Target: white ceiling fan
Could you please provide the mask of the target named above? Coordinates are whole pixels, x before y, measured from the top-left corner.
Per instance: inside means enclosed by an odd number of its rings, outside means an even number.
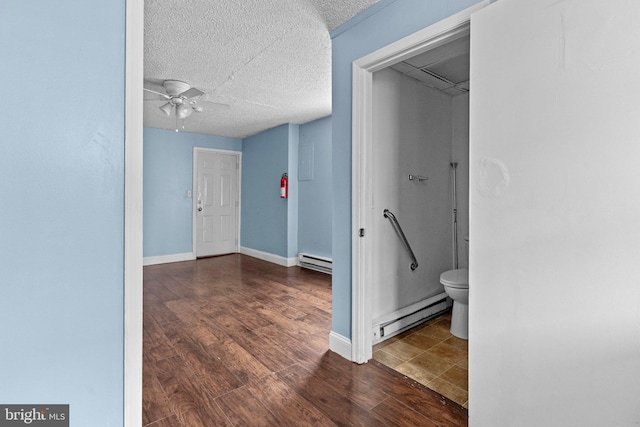
[[[144,90],[158,97],[146,99],[144,101],[152,101],[163,100],[167,102],[158,108],[169,117],[174,113],[177,119],[183,119],[191,115],[194,111],[199,112],[203,111],[202,107],[198,106],[199,97],[206,93],[192,86],[185,82],[177,80],[166,80],[162,82],[165,93],[159,91],[146,86],[153,85],[149,82],[145,82]],[[229,105],[211,102],[213,104],[227,107]]]

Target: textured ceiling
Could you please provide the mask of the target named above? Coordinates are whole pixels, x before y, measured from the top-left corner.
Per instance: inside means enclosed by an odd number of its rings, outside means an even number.
[[[163,93],[161,84],[165,80],[172,79],[184,81],[205,92],[196,105],[203,108],[203,112],[195,112],[183,120],[176,120],[175,115],[167,116],[157,108],[167,101],[146,99],[144,111],[144,126],[185,131],[232,137],[245,137],[284,123],[304,123],[331,114],[331,41],[328,32],[379,0],[145,0],[145,86]],[[148,92],[144,98],[153,98]]]

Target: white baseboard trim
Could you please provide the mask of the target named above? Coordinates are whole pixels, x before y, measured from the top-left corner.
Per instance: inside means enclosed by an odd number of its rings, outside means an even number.
[[[350,361],[352,361],[352,347],[351,340],[333,331],[331,331],[329,335],[329,349]]]
[[[196,258],[192,252],[187,253],[173,254],[168,255],[145,257],[143,259],[143,265],[146,266],[160,264],[178,262],[195,260]]]
[[[245,247],[240,247],[240,253],[256,258],[276,264],[287,267],[297,266],[297,257],[287,258],[277,255]]]

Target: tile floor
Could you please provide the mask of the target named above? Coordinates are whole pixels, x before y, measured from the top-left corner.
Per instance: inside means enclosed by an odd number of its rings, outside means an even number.
[[[451,316],[448,312],[419,326],[373,346],[373,358],[379,362],[407,376],[463,406],[468,408],[468,342],[454,336],[449,332]]]

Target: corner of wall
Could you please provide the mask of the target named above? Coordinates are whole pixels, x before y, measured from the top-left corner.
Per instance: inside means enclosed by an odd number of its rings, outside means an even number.
[[[357,14],[346,22],[333,29],[330,33],[330,36],[332,39],[349,30],[357,25],[361,22],[367,19],[384,8],[397,1],[398,0],[381,0],[364,10]]]
[[[298,234],[299,196],[298,173],[299,133],[299,125],[295,124],[289,124],[288,147],[288,167],[289,197],[287,209],[288,213],[287,230],[288,239],[287,246],[287,257],[293,257],[297,256],[298,250]]]

